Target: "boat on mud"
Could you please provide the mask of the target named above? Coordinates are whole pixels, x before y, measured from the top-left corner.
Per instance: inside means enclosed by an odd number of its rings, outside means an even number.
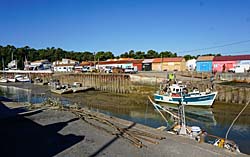
[[[0,78],[0,83],[7,83],[9,81],[5,78],[4,77]]]
[[[154,100],[158,102],[161,102],[174,104],[178,104],[182,103],[187,106],[200,106],[211,107],[213,104],[216,97],[218,93],[217,91],[212,91],[209,89],[208,88],[205,92],[201,92],[197,90],[199,89],[193,89],[193,91],[189,92],[186,86],[182,84],[183,83],[179,81],[178,83],[170,85],[165,85],[165,87],[159,91],[157,91],[154,95]]]
[[[15,75],[15,80],[18,82],[31,82],[30,78],[26,76],[20,75]]]

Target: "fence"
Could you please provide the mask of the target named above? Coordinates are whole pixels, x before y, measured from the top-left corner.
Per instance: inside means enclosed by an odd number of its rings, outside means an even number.
[[[78,82],[82,83],[83,86],[86,86],[95,88],[97,90],[113,92],[118,93],[130,93],[130,84],[131,84],[129,75],[119,74],[102,74],[100,73],[96,74],[93,73],[89,74],[65,74],[53,76],[54,79],[58,79],[62,84],[73,84],[74,82]]]

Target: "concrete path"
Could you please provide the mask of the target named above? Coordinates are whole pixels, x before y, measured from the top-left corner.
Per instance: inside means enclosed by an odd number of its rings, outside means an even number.
[[[196,157],[233,156],[245,156],[244,154],[232,153],[227,150],[218,148],[208,144],[201,144],[188,138],[170,134],[166,132],[162,132],[152,128],[113,117],[111,118],[105,115],[101,114],[101,116],[105,116],[113,122],[120,122],[133,128],[141,129],[166,137],[164,140],[158,140],[159,144],[154,144],[142,141],[147,147],[137,148],[126,140],[113,135],[111,135],[81,120],[77,119],[75,115],[71,113],[63,111],[46,110],[42,112],[31,115],[25,117],[21,116],[17,116],[5,119],[0,119],[0,123],[1,127],[0,132],[0,148],[1,156],[68,156],[92,156],[125,157],[130,156],[137,157],[148,157],[159,156],[166,157],[164,156],[178,157],[189,156]],[[5,108],[4,113],[12,110],[2,104],[0,106]]]

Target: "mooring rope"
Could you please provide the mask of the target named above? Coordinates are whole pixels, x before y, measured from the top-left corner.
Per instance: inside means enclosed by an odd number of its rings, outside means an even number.
[[[235,122],[241,114],[246,108],[249,104],[250,103],[250,99],[247,103],[239,113],[235,118],[231,124],[229,128],[226,133],[225,139],[227,139],[227,137],[229,133],[229,132],[231,129]]]

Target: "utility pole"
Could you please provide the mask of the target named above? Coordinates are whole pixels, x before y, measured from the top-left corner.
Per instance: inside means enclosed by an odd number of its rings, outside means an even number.
[[[93,53],[94,55],[94,68],[95,66],[95,52]]]

